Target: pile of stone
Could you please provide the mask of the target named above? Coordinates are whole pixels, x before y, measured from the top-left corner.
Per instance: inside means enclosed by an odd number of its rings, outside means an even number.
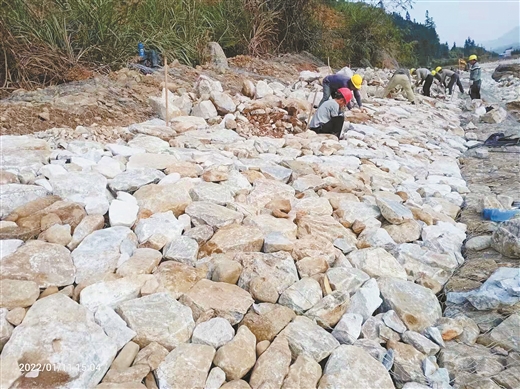
[[[257,98],[226,95],[213,80],[202,77],[193,95],[169,95],[171,127],[159,118],[123,129],[131,138],[112,143],[58,139],[55,144],[30,136],[2,136],[0,231],[1,244],[0,333],[2,387],[18,388],[51,384],[55,387],[146,388],[344,388],[346,383],[353,388],[450,388],[452,358],[441,350],[450,342],[462,346],[476,342],[475,323],[468,317],[443,318],[437,295],[463,260],[461,252],[466,226],[455,221],[468,191],[456,160],[468,147],[459,121],[460,109],[453,103],[415,106],[374,98],[371,109],[379,125],[348,124],[343,140],[309,131],[289,131],[288,123],[304,113],[314,92],[307,81],[299,80],[297,89],[245,81]],[[287,119],[280,119],[285,134],[279,138],[250,136],[245,129],[254,127],[245,114],[262,115],[286,111]],[[160,116],[167,116],[161,98],[150,98]],[[478,294],[456,297],[478,300]],[[292,114],[286,101],[295,100]]]

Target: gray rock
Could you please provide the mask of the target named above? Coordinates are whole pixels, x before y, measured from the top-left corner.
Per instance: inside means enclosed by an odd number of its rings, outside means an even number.
[[[155,372],[157,378],[158,384],[161,389],[189,388],[204,388],[213,359],[215,355],[215,351],[212,347],[205,345],[186,343],[188,344],[181,344],[173,350],[159,366]]]
[[[188,265],[195,266],[199,249],[199,245],[194,239],[184,236],[177,236],[165,247],[164,252],[164,258],[169,259],[188,264]]]
[[[66,175],[61,175],[51,178],[49,181],[53,189],[53,194],[61,197],[62,199],[78,203],[85,206],[87,213],[92,214],[96,213],[105,214],[109,207],[109,203],[106,195],[107,179],[99,173],[79,172],[70,172]]]
[[[225,319],[217,317],[198,324],[193,331],[191,342],[193,343],[204,344],[211,346],[215,349],[217,349],[232,340],[235,335],[235,331],[229,322]]]
[[[115,342],[118,351],[124,347],[124,346],[136,336],[136,332],[127,327],[126,323],[124,321],[112,308],[105,306],[100,306],[95,313],[95,321],[102,327],[104,332]]]
[[[485,310],[496,309],[502,306],[508,306],[513,305],[520,301],[520,268],[499,267],[478,289],[467,292],[449,292],[447,295],[447,301],[460,304],[468,300],[477,310]]]
[[[399,333],[402,334],[406,331],[406,327],[404,324],[398,316],[395,311],[391,310],[389,310],[383,314],[382,319],[386,326]]]
[[[492,247],[503,255],[510,258],[520,258],[520,219],[513,219],[508,221],[501,223],[494,232],[492,236]]]
[[[11,184],[5,184],[0,186],[0,218],[4,218],[17,208],[29,202],[48,195],[49,193],[46,189],[36,185],[26,185],[10,183]]]
[[[429,355],[434,355],[439,352],[440,348],[436,343],[434,343],[424,336],[414,331],[407,331],[402,334],[402,340],[406,343],[411,345],[424,354]]]
[[[52,363],[57,365],[56,370],[53,374],[60,376],[60,387],[93,387],[99,383],[109,368],[117,352],[116,342],[106,335],[102,328],[96,324],[92,313],[63,294],[57,293],[36,302],[28,311],[22,324],[18,326],[2,351],[2,359],[11,357],[21,361],[31,355],[30,363]],[[41,372],[36,378],[22,378],[16,383],[22,387],[30,385],[46,386],[49,376]],[[75,366],[94,366],[95,369],[79,369]],[[85,342],[85,336],[90,340]]]
[[[377,282],[373,279],[371,279],[365,283],[362,288],[357,291],[352,298],[349,308],[347,309],[347,313],[352,313],[361,315],[363,317],[363,321],[365,321],[372,316],[373,312],[380,307],[383,301],[380,297],[380,291]]]
[[[492,243],[492,239],[491,236],[483,235],[484,236],[479,236],[469,239],[465,244],[466,249],[471,250],[480,251],[486,249],[490,247]]]
[[[194,201],[198,201],[211,202],[223,206],[229,203],[233,202],[233,198],[229,189],[221,185],[215,183],[209,182],[201,182],[191,189],[190,194]]]
[[[139,243],[149,243],[156,249],[160,250],[165,245],[181,235],[184,228],[183,224],[174,216],[172,211],[161,213],[154,213],[151,217],[139,220],[135,227],[135,233],[137,236]]]
[[[384,388],[393,389],[394,387],[390,374],[386,371],[385,367],[373,358],[361,348],[354,346],[342,345],[333,351],[326,364],[323,375],[318,386],[320,389],[331,388],[344,388],[347,381],[353,388]]]
[[[326,274],[328,278],[330,284],[333,289],[336,290],[348,291],[351,295],[355,293],[364,283],[370,279],[370,276],[361,270],[354,268],[338,267],[334,267],[327,270]]]
[[[510,351],[510,350],[518,352],[520,351],[520,335],[518,330],[520,327],[520,314],[516,313],[513,313],[489,333],[480,337],[478,341],[480,343],[489,346],[498,346]]]
[[[185,211],[192,219],[193,223],[197,226],[206,224],[214,228],[220,228],[233,223],[236,222],[240,223],[244,216],[238,212],[209,201],[196,201],[187,206]]]
[[[289,307],[298,314],[302,314],[319,302],[322,297],[322,290],[320,284],[312,278],[306,277],[287,288],[280,296],[279,300],[279,304]]]
[[[224,371],[219,367],[215,367],[211,369],[209,373],[205,384],[204,389],[219,389],[226,381],[226,375]]]
[[[134,233],[128,227],[112,227],[105,229],[95,231],[86,237],[72,253],[72,259],[76,268],[76,283],[80,283],[88,280],[100,280],[105,273],[110,273],[114,272],[122,255],[131,256],[137,245],[137,239]],[[91,260],[96,257],[96,261]]]
[[[287,338],[293,357],[296,358],[301,354],[307,354],[315,360],[319,362],[328,357],[333,350],[339,346],[339,342],[328,332],[316,324],[311,320],[305,317],[298,316],[280,333]]]
[[[372,277],[391,277],[400,278],[406,281],[407,275],[405,270],[395,258],[384,249],[380,247],[370,248],[353,251],[347,257],[355,267],[363,271]]]
[[[393,201],[378,197],[376,201],[377,206],[379,207],[382,215],[387,221],[393,224],[401,224],[409,220],[413,220],[413,215],[411,211],[406,207],[397,201]]]
[[[361,328],[363,320],[363,318],[361,315],[352,313],[345,313],[340,320],[333,329],[332,334],[341,344],[353,344],[358,339],[361,332]]]
[[[159,170],[151,168],[137,168],[135,169],[128,170],[116,176],[110,181],[109,186],[113,191],[117,191],[134,192],[142,186],[152,183],[157,183],[166,175]]]
[[[192,315],[191,310],[174,299],[167,293],[157,293],[136,299],[126,301],[120,304],[116,311],[137,334],[133,341],[137,343],[140,347],[144,347],[155,341],[170,351],[190,339],[195,325]]]
[[[263,252],[268,253],[273,253],[279,251],[286,251],[290,252],[293,248],[293,242],[288,238],[280,232],[271,232],[265,236],[263,250]]]

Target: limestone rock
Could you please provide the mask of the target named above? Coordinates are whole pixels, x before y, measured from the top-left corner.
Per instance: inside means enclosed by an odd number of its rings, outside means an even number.
[[[129,329],[121,317],[111,308],[107,306],[100,306],[95,313],[95,321],[102,327],[104,331],[116,344],[118,350],[122,349],[136,334],[133,330]]]
[[[139,220],[134,229],[140,243],[145,244],[148,248],[152,248],[157,250],[161,249],[175,238],[181,235],[184,227],[180,221],[174,216],[172,211],[168,211],[163,213],[156,213],[147,218]]]
[[[189,238],[185,236],[176,236],[164,249],[164,258],[169,259],[188,264],[188,265],[195,266],[199,249],[198,243],[193,239]]]
[[[305,313],[306,316],[316,321],[316,323],[327,329],[334,328],[345,312],[350,302],[349,295],[348,293],[340,291],[335,291],[326,296]]]
[[[321,366],[313,359],[305,354],[300,354],[294,363],[290,366],[289,371],[283,383],[282,389],[291,389],[295,388],[304,389],[315,389],[322,374]]]
[[[196,344],[188,344],[179,344],[166,358],[159,366],[155,373],[160,389],[190,388],[204,388],[205,383],[215,355],[215,351],[211,346]]]
[[[10,184],[0,185],[0,198],[1,202],[0,211],[0,218],[4,218],[18,207],[36,199],[47,196],[48,192],[45,188],[35,185]]]
[[[342,345],[333,351],[326,364],[323,376],[320,381],[318,386],[320,389],[329,388],[340,388],[344,387],[346,382],[356,388],[384,388],[393,389],[394,385],[389,374],[383,366],[362,349],[356,346]]]
[[[395,201],[387,200],[381,197],[378,197],[376,203],[380,210],[383,217],[389,222],[393,224],[401,224],[408,220],[413,220],[413,215],[411,211],[406,207],[399,202]]]
[[[206,279],[202,279],[195,284],[190,290],[181,297],[180,301],[187,306],[193,311],[193,317],[196,319],[205,312],[213,308],[217,315],[226,319],[233,325],[241,321],[244,315],[253,302],[253,300],[247,292],[235,285],[221,282],[214,282]]]
[[[291,352],[287,340],[282,337],[277,337],[269,347],[258,359],[253,369],[249,382],[250,386],[254,389],[266,386],[277,389],[281,388],[285,377],[288,373],[291,362]]]
[[[134,197],[137,199],[140,210],[148,210],[152,213],[160,213],[170,211],[177,217],[183,213],[188,205],[192,202],[190,195],[186,190],[174,184],[160,185],[150,184],[142,187],[134,193]]]
[[[434,294],[428,289],[408,281],[395,278],[381,278],[378,283],[383,299],[384,307],[394,310],[405,324],[409,330],[413,330],[419,332],[432,325],[441,317],[442,313],[439,302]]]
[[[441,348],[436,344],[424,336],[417,332],[413,331],[407,331],[402,334],[402,340],[406,343],[411,345],[420,352],[427,355],[434,355],[438,353]]]
[[[377,283],[375,279],[371,279],[365,283],[363,287],[358,290],[351,299],[351,303],[347,310],[348,313],[352,313],[361,315],[364,321],[371,317],[374,311],[380,307],[383,301],[380,297],[380,291]]]
[[[123,191],[131,193],[134,192],[143,186],[154,183],[155,184],[165,177],[164,173],[156,169],[150,168],[134,168],[136,169],[131,169],[119,174],[113,178],[109,184],[109,186],[114,192]]]
[[[207,378],[204,389],[219,389],[226,381],[226,375],[224,371],[218,367],[213,367],[210,371]]]
[[[109,219],[111,227],[118,226],[132,227],[137,219],[137,214],[140,208],[135,204],[115,199],[117,200],[112,201],[109,207]]]
[[[339,346],[339,342],[328,332],[316,324],[311,320],[305,317],[298,316],[283,330],[282,334],[287,338],[293,357],[296,358],[301,354],[305,353],[318,362],[329,356],[334,349]]]
[[[37,282],[38,287],[42,288],[50,286],[66,286],[74,283],[75,270],[69,250],[60,245],[41,241],[29,241],[12,254],[2,259],[2,266],[0,266],[0,277],[16,280],[24,280]]]
[[[168,350],[156,342],[152,342],[147,346],[141,349],[137,354],[133,362],[133,366],[141,364],[149,366],[150,370],[156,370],[158,367],[164,360],[169,353]]]
[[[242,214],[220,205],[207,201],[195,201],[187,207],[185,211],[192,219],[195,225],[208,225],[214,228],[220,228],[236,222],[239,223],[244,219]]]
[[[137,243],[136,237],[130,229],[122,226],[118,226],[95,231],[86,237],[72,253],[72,259],[76,268],[76,283],[80,283],[88,280],[99,281],[105,273],[114,273],[121,256],[126,254],[129,257],[133,252]],[[96,257],[95,261],[91,260]]]
[[[479,343],[486,345],[500,346],[508,350],[519,352],[520,350],[520,336],[517,329],[520,328],[520,314],[514,313],[501,323],[488,334],[481,336],[478,340]]]
[[[312,278],[308,277],[302,279],[286,289],[280,296],[279,303],[292,309],[298,314],[302,314],[319,302],[322,297],[322,292],[320,284]]]
[[[256,339],[253,333],[245,326],[240,326],[234,338],[228,343],[220,348],[217,352],[213,361],[213,363],[224,371],[228,380],[236,380],[244,377],[255,364],[256,360]]]
[[[6,308],[10,310],[17,307],[29,307],[38,299],[40,291],[38,285],[33,281],[27,281],[6,279],[2,279],[0,282],[0,308]]]
[[[89,285],[82,290],[80,294],[80,303],[89,309],[94,312],[101,306],[107,306],[115,309],[121,302],[137,298],[144,283],[154,276],[150,275],[132,275],[134,276],[120,278],[110,281],[96,283]]]
[[[74,231],[71,242],[67,246],[70,250],[74,250],[85,238],[93,232],[102,228],[104,224],[104,220],[103,216],[98,214],[85,216],[77,226]]]
[[[177,299],[187,292],[198,282],[202,279],[206,278],[207,272],[206,267],[196,268],[191,266],[173,261],[165,261],[160,264],[158,268],[154,273],[159,285],[157,291],[170,293],[173,298]]]
[[[248,327],[255,336],[258,342],[266,340],[271,341],[296,317],[295,312],[284,306],[275,304],[263,303],[257,306],[247,313],[243,319],[242,324]]]
[[[407,382],[417,382],[425,384],[427,383],[422,370],[422,362],[426,356],[420,352],[416,350],[413,346],[399,342],[391,342],[388,346],[394,350],[394,370],[393,368],[394,378],[398,383],[403,384]]]
[[[168,293],[158,293],[132,300],[125,301],[118,306],[117,311],[127,323],[129,327],[138,334],[133,340],[143,348],[154,341],[160,344],[167,349],[171,350],[190,339],[195,326],[190,309],[175,300]]]
[[[107,178],[98,173],[82,172],[70,172],[66,175],[61,175],[51,178],[49,181],[53,189],[53,194],[59,196],[63,199],[71,202],[75,202],[85,206],[88,214],[105,214],[108,209],[109,204],[105,193],[107,185]]]
[[[121,276],[126,277],[134,275],[145,274],[149,274],[153,272],[157,267],[162,258],[162,254],[158,251],[153,249],[147,248],[139,248],[134,251],[132,256],[120,266],[117,269],[116,273]]]
[[[209,256],[213,253],[225,253],[231,251],[253,252],[261,250],[263,243],[263,234],[259,229],[255,227],[244,226],[233,224],[219,229],[207,243],[201,247],[199,255]]]
[[[405,280],[407,279],[406,271],[404,269],[391,254],[381,247],[370,248],[353,251],[347,257],[355,267],[363,271],[372,277],[393,277]]]
[[[40,233],[39,239],[43,240],[47,242],[61,245],[66,246],[70,243],[72,239],[71,232],[71,226],[67,224],[63,225],[55,224],[49,228],[41,234]]]
[[[361,326],[363,321],[363,317],[361,315],[352,313],[345,313],[341,318],[332,331],[332,335],[338,340],[340,344],[353,344],[358,338],[361,332]]]
[[[94,322],[94,317],[89,311],[61,293],[57,293],[36,302],[29,310],[22,324],[17,327],[13,335],[2,351],[2,358],[16,358],[20,363],[39,364],[52,363],[64,366],[51,371],[41,371],[36,378],[23,377],[18,380],[15,387],[21,388],[34,385],[41,386],[46,386],[48,382],[60,383],[61,387],[92,387],[99,383],[109,367],[116,354],[117,348],[115,342],[106,335],[101,327]],[[83,369],[72,371],[65,366],[95,366],[97,369]],[[90,340],[85,342],[85,335]]]
[[[205,322],[199,323],[194,329],[192,337],[192,343],[205,344],[214,348],[217,349],[232,340],[235,335],[235,331],[228,321],[225,319],[217,317],[218,318],[213,318]]]

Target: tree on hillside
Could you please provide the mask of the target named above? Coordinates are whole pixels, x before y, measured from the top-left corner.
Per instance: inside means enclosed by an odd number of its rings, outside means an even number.
[[[435,29],[436,27],[435,22],[434,24],[433,18],[429,16],[429,12],[430,11],[426,10],[425,17],[425,26],[428,28]]]
[[[405,10],[413,8],[413,4],[416,0],[363,0],[367,3],[372,5],[377,6],[386,10]]]
[[[410,15],[408,11],[406,13],[406,21],[410,21]]]

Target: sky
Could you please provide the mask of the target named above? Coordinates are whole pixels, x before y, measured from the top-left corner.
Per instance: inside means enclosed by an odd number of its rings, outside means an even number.
[[[520,0],[416,0],[412,8],[409,12],[412,20],[415,18],[417,22],[424,23],[426,9],[436,24],[436,29],[441,43],[448,42],[450,47],[456,42],[458,46],[462,46],[467,37],[471,37],[478,45],[498,38],[520,25]],[[401,12],[401,16],[405,17],[405,12]]]

